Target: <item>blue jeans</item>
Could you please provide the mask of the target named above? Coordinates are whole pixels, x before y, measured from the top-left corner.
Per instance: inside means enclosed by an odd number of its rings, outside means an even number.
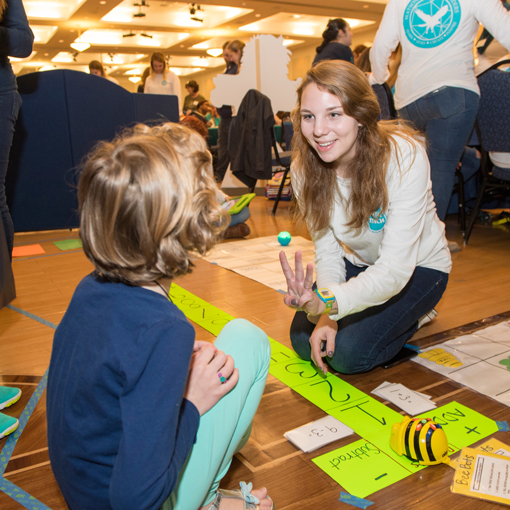
[[[426,134],[427,144],[427,153],[430,161],[431,169],[432,190],[435,201],[439,219],[444,220],[454,185],[455,170],[472,131],[478,110],[479,95],[467,89],[452,87],[441,87],[399,110],[398,114],[400,118],[412,122],[416,128]]]
[[[14,228],[7,204],[5,187],[5,183],[8,166],[10,148],[11,148],[15,125],[21,103],[21,97],[17,91],[11,91],[0,94],[0,212],[4,227],[9,253],[12,257],[13,242],[14,238]]]
[[[418,329],[418,320],[436,306],[445,291],[449,274],[428,268],[417,267],[404,289],[385,303],[344,317],[338,321],[338,332],[336,338],[334,356],[323,358],[336,372],[347,374],[366,372],[393,358]],[[311,351],[309,340],[315,328],[304,312],[296,312],[291,327],[290,336],[293,348],[302,359],[311,360]],[[366,268],[356,267],[345,259],[347,280],[363,272]]]
[[[234,226],[241,223],[244,223],[249,219],[250,215],[250,210],[248,206],[246,206],[238,213],[230,216],[230,222],[229,226]]]

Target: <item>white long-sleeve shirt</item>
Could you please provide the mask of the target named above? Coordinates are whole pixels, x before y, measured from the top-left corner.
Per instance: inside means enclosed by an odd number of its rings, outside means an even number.
[[[451,269],[451,259],[444,233],[444,224],[438,219],[431,191],[430,168],[425,149],[417,143],[415,151],[409,142],[400,137],[396,137],[400,151],[400,170],[394,153],[391,158],[386,177],[389,199],[389,204],[386,217],[378,221],[371,218],[370,224],[357,231],[345,225],[349,220],[346,207],[350,194],[350,179],[338,178],[339,189],[344,200],[337,200],[329,226],[312,236],[315,247],[315,265],[318,288],[328,288],[336,297],[339,313],[330,317],[335,320],[370,307],[382,304],[402,290],[408,282],[417,266],[433,269],[449,273]],[[346,282],[346,273],[344,257],[356,266],[368,266],[367,270]]]
[[[175,95],[178,97],[179,116],[182,112],[182,97],[180,81],[178,77],[174,72],[167,70],[165,74],[161,74],[149,75],[146,80],[144,89],[144,93],[152,94]]]
[[[510,51],[510,16],[499,0],[445,0],[441,3],[428,0],[389,0],[370,52],[372,71],[376,80],[382,84],[388,77],[387,65],[390,56],[400,42],[402,46],[402,62],[398,72],[395,94],[395,105],[398,110],[423,96],[443,86],[457,87],[467,89],[479,94],[479,90],[474,72],[473,42],[479,27],[479,22],[483,24],[498,41]]]

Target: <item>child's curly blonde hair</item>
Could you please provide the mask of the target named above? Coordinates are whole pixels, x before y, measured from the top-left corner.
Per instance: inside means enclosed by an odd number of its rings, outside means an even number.
[[[88,157],[79,181],[78,193],[80,216],[80,235],[85,253],[101,274],[109,280],[140,285],[152,282],[164,276],[171,278],[189,272],[192,265],[191,252],[204,253],[213,246],[227,223],[228,214],[218,204],[212,168],[212,160],[203,138],[186,127],[171,123],[153,127],[139,125],[118,137],[112,142],[101,142]]]

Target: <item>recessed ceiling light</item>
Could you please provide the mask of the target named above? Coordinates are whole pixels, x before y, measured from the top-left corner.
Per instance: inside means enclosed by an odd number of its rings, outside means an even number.
[[[261,16],[261,14],[255,14],[255,18],[256,16],[257,18]]]
[[[63,43],[65,41],[61,39],[60,41],[59,39],[59,43]]]
[[[220,48],[211,48],[206,50],[206,53],[214,57],[217,57],[223,53],[223,50]]]
[[[91,46],[89,43],[77,41],[70,44],[71,48],[75,49],[77,51],[81,52],[87,50]]]
[[[102,5],[106,4],[106,1],[105,0],[101,0],[99,3]]]

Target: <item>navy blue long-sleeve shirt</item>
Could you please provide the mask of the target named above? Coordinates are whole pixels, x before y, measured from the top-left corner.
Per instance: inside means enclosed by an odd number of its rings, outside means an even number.
[[[29,26],[28,20],[21,0],[7,0],[7,7],[0,22],[0,93],[5,91],[16,90],[16,81],[8,57],[26,58],[31,54],[33,47],[34,36],[32,31]]]
[[[158,509],[174,488],[180,471],[192,447],[199,425],[199,412],[192,403],[183,398],[194,341],[194,330],[183,314],[163,296],[145,289],[107,281],[95,272],[84,278],[77,288],[67,311],[55,334],[48,380],[47,399],[48,441],[51,464],[62,493],[71,509],[113,509],[132,510]]]

